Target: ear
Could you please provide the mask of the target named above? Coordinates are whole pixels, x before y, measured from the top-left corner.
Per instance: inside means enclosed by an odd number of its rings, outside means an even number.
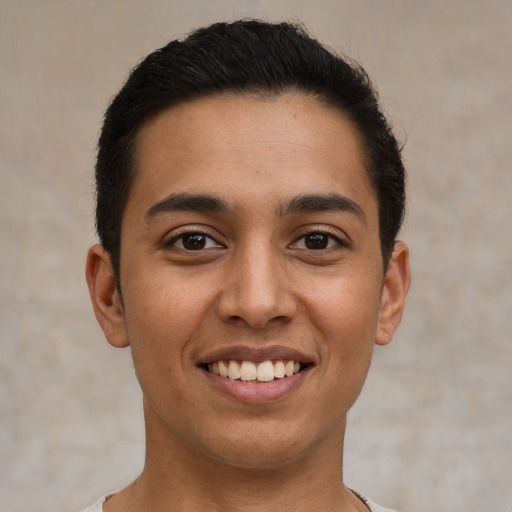
[[[96,318],[102,329],[108,342],[113,346],[117,348],[122,348],[128,346],[129,342],[126,329],[122,304],[116,284],[116,281],[112,267],[109,253],[100,245],[96,244],[90,248],[87,256],[86,269],[86,278]]]
[[[385,276],[382,291],[378,325],[376,336],[376,343],[379,345],[386,345],[391,341],[393,336],[401,321],[405,303],[405,299],[410,285],[410,279],[409,250],[407,246],[404,242],[398,241],[395,245]]]

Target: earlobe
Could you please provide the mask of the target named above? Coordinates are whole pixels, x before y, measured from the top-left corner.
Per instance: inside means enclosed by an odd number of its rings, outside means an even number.
[[[406,296],[409,289],[411,276],[410,275],[409,252],[407,245],[403,242],[399,241],[395,245],[386,273],[382,291],[378,325],[376,336],[376,343],[380,345],[386,345],[391,341],[393,336],[401,321],[405,303]]]
[[[87,256],[86,269],[86,278],[96,318],[102,329],[108,342],[113,346],[117,348],[122,348],[128,346],[129,342],[126,329],[122,304],[116,284],[116,280],[113,272],[109,253],[100,245],[96,244],[90,248]]]

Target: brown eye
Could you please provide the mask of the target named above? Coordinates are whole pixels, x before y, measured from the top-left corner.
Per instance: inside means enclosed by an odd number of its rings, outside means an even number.
[[[307,249],[317,250],[322,249],[326,249],[329,245],[329,239],[330,239],[329,235],[321,233],[312,233],[304,237],[304,243]]]
[[[184,248],[188,250],[200,250],[205,248],[207,240],[207,238],[205,235],[198,233],[192,234],[186,234],[182,236],[182,243]]]
[[[171,239],[166,245],[169,247],[173,247],[180,250],[191,251],[199,251],[224,247],[211,237],[204,233],[200,232],[185,232]]]
[[[336,248],[337,247],[341,248],[346,246],[346,244],[336,236],[328,232],[316,231],[311,231],[311,232],[300,237],[291,245],[291,248],[310,251],[323,251]]]

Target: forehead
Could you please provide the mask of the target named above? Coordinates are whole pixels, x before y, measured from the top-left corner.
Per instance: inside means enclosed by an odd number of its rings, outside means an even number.
[[[297,93],[291,93],[269,98],[241,95],[218,95],[180,104],[161,113],[141,128],[136,140],[135,175],[127,207],[132,203],[145,203],[148,207],[158,199],[175,192],[209,192],[231,196],[243,203],[256,198],[272,201],[283,195],[295,196],[306,193],[323,193],[338,192],[355,199],[363,195],[373,203],[375,199],[365,167],[362,146],[358,132],[345,115],[337,109],[323,104],[313,97]]]

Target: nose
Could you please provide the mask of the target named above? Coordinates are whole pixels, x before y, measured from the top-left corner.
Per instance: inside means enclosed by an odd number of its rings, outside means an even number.
[[[226,271],[227,275],[218,302],[218,315],[224,321],[232,323],[242,323],[256,329],[263,329],[271,324],[288,322],[295,315],[297,306],[291,288],[291,283],[286,271],[286,262],[268,243],[266,247],[261,244],[247,245],[237,250],[227,265]]]

